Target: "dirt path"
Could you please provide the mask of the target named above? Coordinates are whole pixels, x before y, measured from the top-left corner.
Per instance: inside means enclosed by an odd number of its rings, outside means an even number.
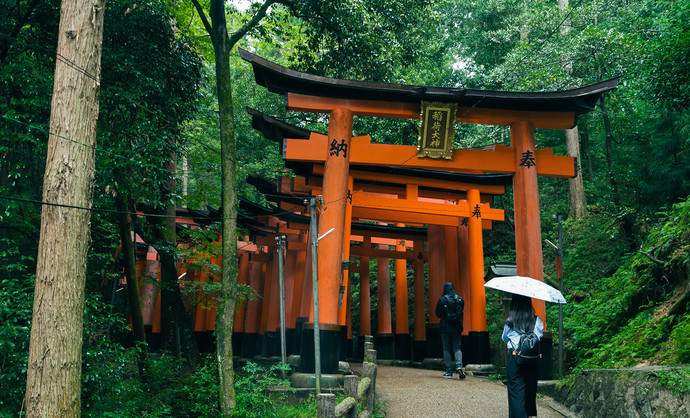
[[[380,400],[386,404],[386,415],[390,417],[508,417],[507,390],[502,383],[482,377],[468,377],[464,380],[441,378],[441,371],[387,366],[379,366],[377,374],[376,389]],[[564,415],[551,408],[544,400],[537,399],[538,417],[555,418],[562,418]]]

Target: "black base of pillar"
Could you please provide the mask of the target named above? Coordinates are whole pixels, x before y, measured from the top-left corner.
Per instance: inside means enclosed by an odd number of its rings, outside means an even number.
[[[544,335],[540,341],[540,343],[542,354],[542,359],[539,366],[539,380],[553,380],[553,338],[548,331]]]
[[[281,355],[280,350],[280,339],[279,332],[275,331],[265,331],[263,337],[262,344],[261,355],[266,357],[279,356]]]
[[[412,356],[411,348],[411,336],[408,334],[395,334],[395,359],[397,360],[410,361]]]
[[[412,347],[412,360],[415,362],[422,362],[425,357],[427,341],[414,341]]]
[[[154,333],[150,325],[145,327],[146,341],[150,352],[158,352],[161,348],[162,342],[161,333],[159,332]]]
[[[354,354],[353,354],[355,359],[359,360],[363,360],[364,356],[364,350],[365,336],[361,335],[357,338],[356,345],[356,346]]]
[[[241,352],[242,346],[242,341],[244,336],[244,332],[233,332],[232,337],[232,345],[233,355],[235,356],[239,356]],[[215,335],[214,338],[214,343],[211,348],[215,350]],[[210,353],[215,351],[208,351],[210,352]]]
[[[242,342],[241,355],[242,358],[252,358],[260,353],[257,350],[258,345],[259,335],[255,333],[244,333]]]
[[[426,331],[426,350],[424,358],[443,358],[443,352],[440,329],[440,325],[437,323],[433,324],[428,324]]]
[[[341,326],[336,324],[319,324],[321,370],[322,374],[337,374],[340,356],[340,350],[341,344],[340,340],[341,332]],[[302,337],[299,373],[315,373],[314,327],[314,323],[304,323],[302,329]]]
[[[462,340],[463,354],[463,364],[490,364],[491,360],[489,338],[489,333],[486,331],[470,331],[468,336]]]
[[[339,361],[345,361],[347,360],[348,350],[348,341],[351,343],[351,342],[352,341],[347,339],[347,327],[345,326],[341,326],[339,340],[340,338],[340,356]]]
[[[299,345],[296,344],[295,338],[296,330],[293,328],[286,328],[286,355],[299,354]]]
[[[194,338],[198,349],[200,353],[211,353],[215,352],[215,336],[213,331],[205,331],[203,332],[193,332]]]
[[[304,323],[308,322],[308,318],[302,317],[297,317],[295,325],[295,330],[293,335],[291,344],[293,347],[294,352],[291,354],[301,354],[302,331],[302,327]]]
[[[378,334],[375,338],[375,348],[377,352],[377,358],[383,360],[391,360],[395,359],[395,336],[392,334]]]

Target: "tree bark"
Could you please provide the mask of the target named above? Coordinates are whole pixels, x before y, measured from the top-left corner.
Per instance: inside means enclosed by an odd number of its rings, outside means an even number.
[[[591,182],[594,178],[593,173],[592,163],[591,148],[589,140],[589,131],[587,123],[581,121],[580,125],[580,136],[582,145],[581,150],[581,154],[586,165],[587,169],[588,180]]]
[[[90,242],[90,210],[93,196],[96,128],[100,82],[100,65],[105,1],[62,0],[54,84],[51,107],[50,130],[43,190],[43,207],[41,221],[41,233],[38,252],[32,325],[30,342],[25,401],[27,417],[80,416],[81,356],[83,334],[83,316],[87,253]]]
[[[146,337],[139,293],[137,263],[135,247],[132,237],[132,226],[126,197],[119,192],[115,198],[118,214],[118,222],[120,238],[122,245],[122,253],[125,263],[125,274],[127,278],[127,291],[133,335],[135,343],[141,343],[140,349],[141,353],[138,366],[141,379],[145,379],[145,363],[147,358],[148,350],[146,343]]]
[[[213,44],[215,57],[217,94],[219,107],[219,118],[221,149],[222,183],[222,266],[221,287],[218,303],[216,323],[216,351],[219,373],[219,395],[222,415],[231,416],[236,403],[234,384],[234,373],[232,355],[232,334],[236,302],[238,273],[237,244],[237,229],[236,224],[238,209],[236,187],[236,146],[232,92],[232,80],[230,68],[230,54],[234,46],[249,30],[257,25],[265,16],[270,6],[276,3],[292,3],[288,0],[266,0],[252,18],[239,30],[228,36],[225,12],[225,3],[221,0],[211,0],[209,9],[210,23],[198,0],[191,0]]]
[[[161,332],[164,348],[172,351],[177,357],[181,356],[183,348],[189,365],[193,369],[198,364],[199,353],[192,335],[192,323],[190,314],[185,309],[179,284],[176,265],[175,205],[169,205],[163,208],[145,207],[145,211],[154,215],[146,217],[151,229],[145,231],[139,225],[135,225],[135,231],[147,242],[155,248],[159,255],[161,274]]]
[[[577,219],[588,215],[586,199],[584,191],[580,153],[578,129],[577,127],[565,131],[567,155],[575,158],[577,174],[574,178],[569,178],[569,217]]]
[[[576,158],[576,177],[569,179],[569,217],[578,219],[588,215],[586,200],[583,183],[578,129],[576,125],[573,129],[569,129],[565,131],[567,155]],[[558,0],[558,6],[561,12],[565,13],[569,6],[569,0]],[[561,34],[566,37],[570,31],[570,27],[567,23],[561,27]],[[567,62],[565,65],[569,77],[572,73],[572,62]]]
[[[212,37],[214,46],[220,130],[222,170],[222,201],[223,205],[222,240],[222,275],[216,322],[216,352],[219,371],[221,412],[225,416],[230,416],[235,406],[234,371],[232,355],[232,337],[237,288],[237,243],[236,239],[237,197],[235,186],[236,180],[236,150],[233,103],[232,98],[232,82],[229,57],[232,46],[227,35],[224,3],[220,0],[212,0],[210,10],[213,29]]]

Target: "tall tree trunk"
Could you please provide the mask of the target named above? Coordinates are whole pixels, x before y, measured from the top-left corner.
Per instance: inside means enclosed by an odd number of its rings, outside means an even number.
[[[157,241],[164,245],[159,252],[161,267],[161,330],[165,348],[172,350],[178,358],[181,354],[181,325],[176,320],[183,317],[181,310],[184,310],[178,280],[176,261],[176,209],[173,198],[176,187],[175,175],[176,171],[176,154],[172,151],[164,162],[163,167],[168,176],[168,180],[161,186],[161,198],[163,202],[172,202],[166,204],[161,211],[163,216]]]
[[[150,234],[145,234],[147,240],[157,251],[160,258],[161,280],[161,331],[164,347],[172,351],[177,357],[181,356],[183,349],[190,368],[195,369],[199,359],[198,349],[192,335],[192,325],[191,316],[184,307],[178,278],[176,260],[177,246],[176,227],[176,210],[174,196],[176,189],[176,152],[171,152],[164,163],[164,169],[168,174],[168,181],[161,185],[161,200],[170,203],[163,207],[148,207],[147,212],[157,215],[146,217],[150,226]],[[176,145],[171,142],[171,149]]]
[[[569,178],[569,217],[574,218],[581,218],[588,215],[586,199],[584,191],[582,171],[579,142],[578,128],[576,127],[565,131],[567,154],[569,156],[575,157],[577,174],[574,178]]]
[[[132,237],[132,225],[126,196],[119,192],[115,198],[116,206],[118,213],[118,222],[120,238],[122,245],[122,253],[125,263],[125,272],[127,279],[127,291],[134,341],[140,345],[140,355],[138,363],[140,378],[146,379],[145,369],[145,365],[148,353],[148,348],[146,344],[146,337],[139,293],[137,263],[135,247]]]
[[[219,107],[222,172],[222,200],[223,204],[222,241],[222,275],[216,322],[216,351],[219,370],[221,412],[225,416],[230,416],[235,407],[234,368],[232,356],[232,337],[237,288],[237,239],[236,224],[237,212],[236,175],[235,171],[236,151],[233,104],[232,99],[232,82],[229,57],[232,46],[227,35],[225,12],[223,0],[211,0],[210,15],[215,34],[213,35],[214,43],[218,103]]]
[[[586,122],[581,122],[579,126],[580,126],[580,136],[582,144],[581,153],[583,161],[584,160],[587,170],[587,175],[590,182],[594,180],[592,164],[591,148],[589,140],[589,131],[588,126]]]
[[[210,23],[198,0],[191,0],[210,37],[214,48],[216,71],[216,83],[219,108],[219,118],[221,149],[223,222],[222,223],[222,269],[221,288],[218,303],[216,323],[216,350],[219,373],[219,395],[222,415],[228,416],[232,414],[236,403],[234,385],[234,373],[232,355],[232,335],[236,301],[238,264],[237,253],[237,230],[236,223],[238,210],[237,206],[236,179],[236,146],[232,92],[232,81],[230,67],[230,54],[234,46],[249,30],[257,25],[265,16],[270,6],[276,3],[293,3],[289,0],[266,0],[251,19],[241,28],[228,37],[224,0],[211,0],[209,9]]]
[[[577,175],[573,178],[569,179],[569,217],[576,218],[584,217],[588,214],[583,182],[578,130],[576,125],[573,129],[569,129],[565,131],[567,155],[576,158],[576,167]],[[561,12],[565,13],[569,6],[569,0],[558,0],[558,6]],[[566,24],[561,27],[561,34],[566,37],[570,31],[570,26]],[[565,64],[568,75],[572,75],[572,63],[568,62]]]
[[[81,356],[83,334],[83,316],[87,253],[90,242],[90,209],[93,197],[96,129],[98,106],[101,50],[105,1],[63,0],[61,10],[47,157],[43,189],[43,205],[38,255],[25,398],[27,417],[80,416]]]

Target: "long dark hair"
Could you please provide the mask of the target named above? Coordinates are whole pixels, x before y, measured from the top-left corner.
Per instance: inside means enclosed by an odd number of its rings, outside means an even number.
[[[513,329],[527,332],[528,331],[532,331],[535,325],[536,318],[533,311],[531,298],[525,296],[514,294],[512,297],[509,314],[504,323]]]

